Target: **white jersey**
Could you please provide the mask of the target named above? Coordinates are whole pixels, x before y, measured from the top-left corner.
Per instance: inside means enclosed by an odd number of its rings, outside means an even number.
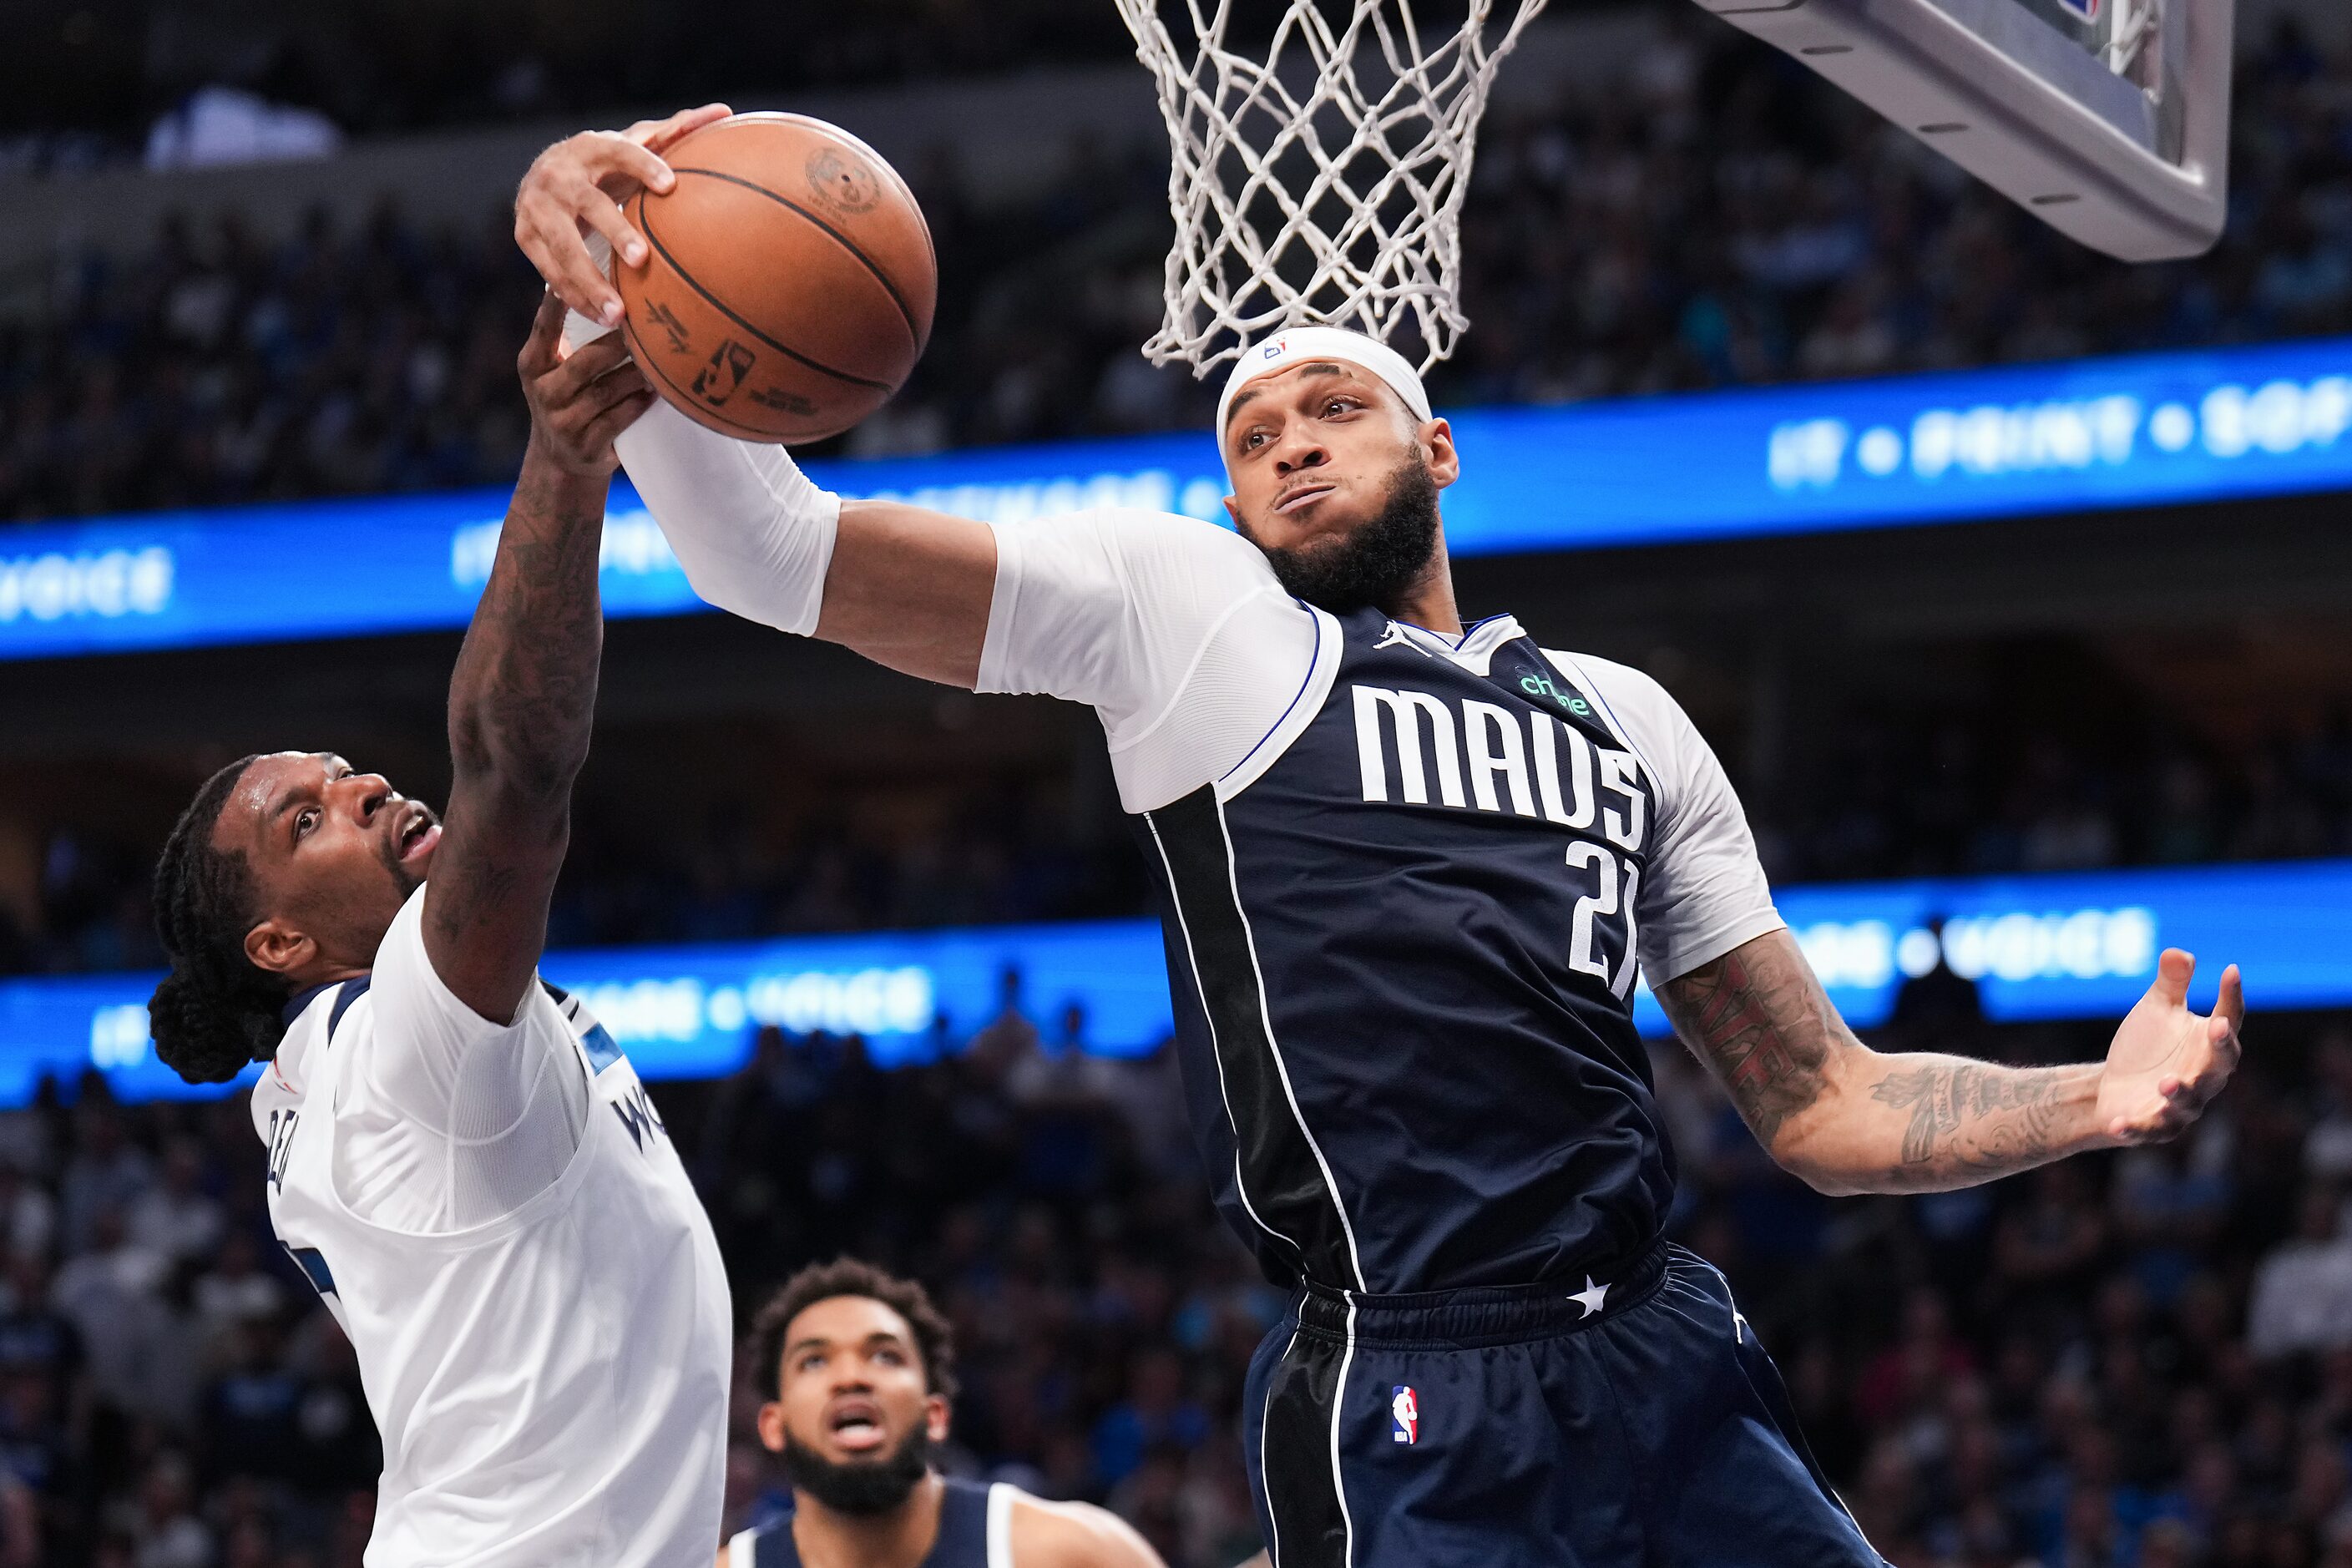
[[[605,1031],[576,1004],[533,983],[510,1026],[483,1021],[443,985],[423,949],[420,889],[387,931],[372,974],[305,997],[251,1105],[268,1150],[272,1226],[352,1340],[385,1455],[367,1568],[663,1568],[709,1563],[719,1542],[732,1343],[728,1283],[707,1215],[639,1079]]]

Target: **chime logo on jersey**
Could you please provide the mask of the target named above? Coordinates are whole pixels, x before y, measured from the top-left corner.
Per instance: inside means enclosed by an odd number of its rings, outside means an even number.
[[[1417,1442],[1420,1415],[1415,1391],[1409,1385],[1393,1385],[1391,1405],[1393,1441],[1410,1446]]]

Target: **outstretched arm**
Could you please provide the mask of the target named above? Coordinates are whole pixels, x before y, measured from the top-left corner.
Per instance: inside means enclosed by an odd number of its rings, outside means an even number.
[[[1853,1036],[1829,1000],[1789,931],[1761,936],[1659,988],[1659,997],[1678,1033],[1723,1083],[1747,1123],[1776,1161],[1825,1194],[1938,1191],[1977,1184],[2092,1149],[2166,1141],[2186,1129],[2225,1085],[2237,1062],[2244,1002],[2237,969],[2225,970],[2215,1015],[2195,1016],[2185,1004],[2194,960],[2176,950],[2164,953],[2155,983],[2119,1026],[2105,1063],[2025,1069],[1935,1054],[1876,1054]]]
[[[563,306],[551,294],[517,363],[531,410],[531,436],[490,574],[453,673],[447,722],[454,774],[446,827],[426,885],[422,936],[435,972],[457,996],[484,1019],[511,1021],[541,954],[550,898],[567,843],[571,786],[588,752],[603,638],[597,571],[614,436],[643,413],[653,395],[615,341],[596,344],[558,361]]]
[[[1048,695],[1093,706],[1105,725],[1124,805],[1137,812],[1160,806],[1241,763],[1288,712],[1321,647],[1316,618],[1284,592],[1264,555],[1234,532],[1190,519],[1110,507],[992,525],[892,501],[844,500],[813,484],[781,447],[732,440],[660,401],[617,442],[629,476],[698,594],[714,606],[788,632],[835,641],[896,670],[975,690]],[[538,228],[534,258],[552,281],[567,276],[565,260],[635,174],[616,167],[597,176],[595,161],[614,156],[609,140],[590,135],[549,148],[523,184],[523,202],[535,211],[572,200],[598,207]],[[574,339],[594,337],[592,320],[572,322]],[[551,233],[563,255],[544,254]]]
[[[969,689],[978,681],[997,568],[994,533],[982,523],[896,502],[843,501],[809,483],[781,447],[730,441],[663,407],[622,447],[633,480],[665,530],[697,593],[718,607],[794,632],[832,640],[898,670]],[[646,247],[618,205],[640,187],[667,192],[676,178],[660,155],[686,135],[729,112],[711,104],[614,132],[582,132],[542,151],[518,188],[515,237],[555,295],[591,323],[610,329],[621,320],[621,297],[591,250],[589,236],[600,236],[628,263],[642,259]]]

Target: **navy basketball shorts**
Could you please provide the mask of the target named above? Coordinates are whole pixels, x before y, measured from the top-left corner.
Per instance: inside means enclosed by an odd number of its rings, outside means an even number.
[[[1810,1457],[1776,1368],[1736,1308],[1722,1275],[1693,1253],[1662,1245],[1635,1265],[1572,1296],[1567,1285],[1376,1297],[1305,1290],[1254,1358],[1246,1395],[1245,1439],[1258,1517],[1276,1568],[1885,1568]]]

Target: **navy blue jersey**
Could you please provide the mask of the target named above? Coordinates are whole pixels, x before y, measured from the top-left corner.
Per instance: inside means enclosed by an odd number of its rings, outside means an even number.
[[[1009,1537],[1010,1490],[1002,1487],[945,1477],[938,1534],[920,1568],[1012,1568]],[[740,1531],[729,1544],[729,1568],[802,1568],[793,1533],[790,1515],[760,1530]]]
[[[1656,1237],[1671,1198],[1675,1171],[1631,1007],[1635,976],[1633,917],[1659,813],[1650,773],[1601,699],[1507,623],[1478,668],[1438,653],[1375,611],[1322,622],[1342,643],[1318,711],[1245,788],[1209,784],[1137,819],[1147,852],[1164,875],[1166,941],[1188,1092],[1220,1205],[1274,1279],[1383,1293],[1538,1281],[1642,1253]]]

